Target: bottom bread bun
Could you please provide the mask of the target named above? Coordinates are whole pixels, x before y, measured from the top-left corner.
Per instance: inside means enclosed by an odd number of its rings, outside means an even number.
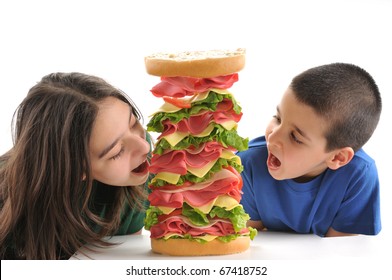
[[[249,248],[250,244],[250,240],[249,236],[243,236],[229,242],[223,242],[217,239],[208,242],[202,243],[193,240],[183,239],[167,239],[169,240],[151,238],[151,247],[153,252],[166,255],[179,256],[195,256],[218,255],[223,255],[239,253],[245,251]]]

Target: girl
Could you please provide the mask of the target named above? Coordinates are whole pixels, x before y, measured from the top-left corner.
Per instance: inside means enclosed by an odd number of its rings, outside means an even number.
[[[106,236],[137,233],[142,229],[147,201],[148,160],[151,149],[150,139],[139,122],[141,115],[137,108],[125,94],[100,78],[79,73],[56,73],[45,76],[37,85],[31,88],[27,96],[18,108],[14,117],[14,147],[0,158],[0,254],[2,259],[67,259],[85,243],[106,246],[111,244],[101,239]]]

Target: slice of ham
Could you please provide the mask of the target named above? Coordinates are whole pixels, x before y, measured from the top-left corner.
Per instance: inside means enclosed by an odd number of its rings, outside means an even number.
[[[173,123],[168,119],[163,120],[162,123],[164,127],[163,131],[158,138],[158,140],[163,137],[178,131],[179,132],[189,133],[193,135],[197,135],[203,132],[208,126],[212,122],[219,124],[232,120],[236,122],[240,121],[242,117],[242,112],[238,114],[233,110],[233,102],[229,99],[225,99],[218,104],[216,111],[202,110],[197,114],[181,120],[177,123]]]
[[[193,95],[196,93],[206,92],[208,90],[213,88],[224,89],[230,88],[234,83],[238,81],[238,72],[233,74],[229,75],[210,78],[204,78],[182,77],[162,77],[161,82],[154,86],[151,90],[152,94],[157,97],[167,97],[180,98]]]
[[[239,202],[241,198],[242,179],[240,174],[232,167],[228,167],[221,170],[213,175],[210,179],[200,183],[189,184],[189,182],[181,186],[172,185],[168,185],[161,187],[157,187],[149,186],[153,189],[148,198],[152,206],[161,206],[175,208],[181,208],[184,202],[186,202],[193,207],[200,207],[211,202],[219,196],[225,194],[230,196]]]
[[[201,168],[210,162],[218,159],[221,155],[224,148],[219,142],[213,141],[202,143],[197,149],[193,146],[183,150],[166,150],[164,154],[160,155],[156,154],[152,157],[151,163],[149,169],[150,173],[156,174],[162,172],[169,172],[184,175],[188,172],[187,171],[188,167]]]
[[[163,237],[167,234],[176,234],[182,236],[188,234],[194,237],[202,236],[206,234],[217,236],[224,236],[236,233],[230,220],[222,219],[218,218],[210,219],[209,224],[205,226],[197,226],[191,223],[191,221],[186,217],[180,214],[176,213],[176,215],[171,215],[167,217],[163,220],[154,225],[150,229],[150,238],[159,238]],[[249,231],[246,227],[239,232],[236,232],[240,234],[245,234],[249,232]]]

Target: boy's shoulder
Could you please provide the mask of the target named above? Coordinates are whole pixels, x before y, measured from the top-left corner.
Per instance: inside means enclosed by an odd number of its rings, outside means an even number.
[[[342,175],[342,173],[347,174],[351,174],[351,176],[356,177],[378,177],[378,173],[376,165],[375,160],[370,156],[362,149],[359,149],[355,154],[351,161],[346,165],[338,169],[336,173]]]
[[[356,152],[355,152],[353,160],[359,163],[360,162],[364,163],[365,164],[373,164],[375,163],[374,159],[361,148]]]
[[[268,153],[267,148],[266,141],[264,136],[260,136],[249,141],[248,145],[248,149],[240,152],[237,152],[237,154],[241,159],[241,160],[249,162],[258,161],[256,162],[260,161],[260,158],[265,157],[266,157]]]
[[[261,147],[266,146],[266,141],[265,136],[260,136],[258,137],[253,139],[249,141],[248,148],[248,149],[257,147]]]

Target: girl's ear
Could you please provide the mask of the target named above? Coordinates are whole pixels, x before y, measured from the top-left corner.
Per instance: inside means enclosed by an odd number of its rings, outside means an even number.
[[[83,172],[82,181],[85,181],[86,179],[86,174],[84,173]]]
[[[346,147],[337,150],[334,152],[333,153],[330,160],[328,160],[327,164],[330,169],[335,170],[349,163],[352,159],[354,155],[354,150],[350,147]]]

